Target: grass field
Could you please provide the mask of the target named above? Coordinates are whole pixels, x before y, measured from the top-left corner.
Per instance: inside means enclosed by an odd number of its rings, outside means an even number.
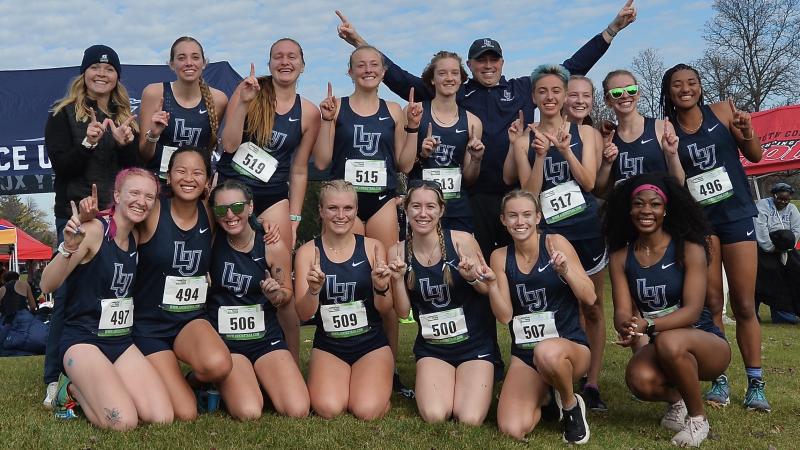
[[[125,434],[101,431],[91,426],[86,420],[60,421],[41,408],[44,387],[41,383],[43,357],[22,357],[18,358],[0,358],[0,396],[4,403],[0,410],[0,448],[19,449],[57,448],[61,449],[88,448],[105,449],[128,448],[158,449],[187,448],[207,449],[292,448],[407,448],[418,449],[503,448],[564,448],[557,423],[541,423],[530,436],[527,443],[516,442],[498,433],[495,420],[495,403],[484,426],[474,428],[451,422],[438,425],[427,425],[419,418],[414,401],[393,397],[391,411],[385,419],[370,423],[360,422],[349,416],[327,421],[316,417],[300,420],[283,418],[268,412],[258,421],[246,423],[235,422],[222,412],[203,415],[194,423],[178,423],[167,426],[146,426]],[[800,328],[765,323],[763,327],[763,353],[768,396],[773,408],[772,414],[747,413],[740,405],[746,387],[741,360],[736,349],[729,373],[732,387],[732,404],[725,409],[708,411],[713,432],[703,449],[791,449],[800,447],[800,371],[797,366],[800,356]],[[621,377],[630,354],[628,350],[608,344],[600,388],[610,409],[608,413],[589,413],[591,438],[586,448],[621,449],[673,448],[668,441],[673,433],[657,426],[664,409],[662,404],[643,403],[632,399]],[[414,376],[414,362],[411,348],[417,325],[401,325],[401,353],[399,368],[403,380],[412,384]],[[304,340],[302,355],[305,367],[309,354],[313,329],[305,327],[302,332]],[[507,330],[501,327],[500,342],[507,362],[509,343]],[[769,314],[763,306],[761,314],[768,321]],[[728,335],[733,337],[733,327],[728,327]],[[610,318],[609,300],[605,309]]]

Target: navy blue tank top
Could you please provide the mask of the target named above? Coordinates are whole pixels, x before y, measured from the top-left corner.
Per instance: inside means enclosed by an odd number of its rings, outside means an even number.
[[[721,201],[703,207],[706,216],[713,225],[727,223],[750,217],[756,216],[757,212],[745,173],[740,161],[737,144],[732,134],[719,120],[708,105],[702,105],[701,109],[703,118],[700,128],[693,134],[685,133],[680,126],[676,127],[676,131],[679,138],[679,157],[687,178],[687,186],[691,183],[690,178],[717,168],[724,167],[730,179],[733,190],[733,195]]]
[[[189,108],[182,107],[174,97],[170,82],[163,82],[163,111],[169,113],[169,119],[167,127],[162,132],[156,145],[154,156],[146,165],[147,168],[163,178],[167,170],[161,171],[164,151],[164,147],[178,148],[184,146],[192,146],[204,149],[208,148],[211,135],[211,127],[206,104],[202,99],[196,106]],[[169,158],[165,159],[163,167],[165,170]]]
[[[458,120],[452,127],[443,127],[438,125],[431,115],[431,102],[425,100],[418,134],[417,153],[419,155],[422,143],[427,136],[428,125],[432,123],[432,136],[440,142],[428,158],[417,157],[418,161],[414,166],[408,176],[409,180],[418,180],[423,178],[423,169],[452,168],[458,168],[462,173],[461,188],[459,192],[445,194],[446,207],[445,212],[445,217],[472,217],[465,184],[463,178],[463,168],[467,145],[469,141],[469,128],[467,112],[464,108],[458,108]]]
[[[644,316],[654,318],[663,316],[675,311],[682,306],[683,287],[685,273],[683,263],[676,260],[676,246],[675,241],[671,240],[660,260],[649,267],[643,267],[636,259],[633,246],[628,245],[625,267],[625,271],[630,292],[638,309]],[[700,317],[693,327],[720,335],[721,334],[714,324],[709,310],[704,307]]]
[[[113,238],[108,237],[109,224],[102,219],[104,233],[100,247],[92,260],[84,264],[79,264],[68,277],[66,281],[66,297],[64,321],[65,333],[68,328],[70,334],[85,334],[97,335],[102,311],[102,300],[107,299],[119,299],[131,297],[132,288],[136,277],[138,258],[136,244],[132,232],[128,237],[128,251],[119,248]]]
[[[278,161],[276,170],[266,184],[260,180],[251,176],[237,166],[233,161],[233,153],[223,152],[220,160],[217,164],[217,169],[224,178],[236,179],[249,186],[255,195],[271,195],[287,192],[291,165],[294,154],[302,139],[302,100],[298,93],[292,108],[285,114],[274,113],[274,123],[268,144],[262,148]],[[242,142],[255,142],[254,137],[243,131]],[[247,130],[247,119],[242,129]]]
[[[411,258],[411,263],[416,279],[414,290],[408,291],[415,319],[418,325],[418,333],[414,347],[414,353],[438,354],[442,357],[450,358],[468,353],[472,350],[491,346],[491,338],[483,316],[485,312],[485,299],[476,292],[461,276],[457,268],[460,261],[453,243],[450,230],[442,230],[445,244],[445,253],[440,261],[429,267],[422,265],[415,256]],[[465,321],[466,333],[450,336],[455,329],[455,318],[442,323],[446,326],[451,321],[453,330],[431,329],[433,339],[427,340],[423,337],[422,324],[419,315],[440,313],[448,311],[455,311],[462,308]],[[453,284],[449,287],[444,281],[443,272],[445,265],[449,266]]]
[[[4,316],[6,323],[13,317],[17,311],[22,310],[27,308],[27,300],[26,296],[17,293],[14,288],[18,280],[7,281],[3,286],[6,288],[5,296],[1,299],[2,303],[2,307],[0,309],[0,315]]]
[[[331,174],[332,179],[345,179],[345,169],[347,161],[353,159],[382,161],[386,162],[387,189],[394,190],[397,186],[397,180],[395,160],[395,123],[384,100],[380,99],[378,111],[373,115],[366,117],[358,115],[350,108],[349,97],[342,97],[339,111],[336,122],[332,161]]]
[[[213,244],[210,272],[211,284],[207,306],[208,316],[214,328],[218,330],[218,314],[220,306],[239,306],[260,305],[264,311],[265,335],[272,334],[280,328],[277,318],[277,310],[265,297],[260,286],[260,282],[265,279],[266,272],[269,268],[266,262],[266,251],[263,242],[263,231],[256,230],[253,248],[245,254],[231,247],[226,234],[222,232],[218,233]]]
[[[601,233],[597,201],[592,194],[581,190],[586,206],[584,210],[574,215],[550,224],[543,217],[539,224],[539,228],[544,232],[560,234],[570,240],[590,239],[600,237]],[[561,184],[569,182],[574,180],[565,157],[552,145],[545,156],[543,180],[541,191],[542,193]],[[582,158],[583,147],[578,125],[573,123],[570,126],[571,143],[569,147],[579,162]],[[529,153],[532,162],[537,156],[532,148]],[[531,132],[531,140],[535,136]]]
[[[162,302],[167,277],[205,277],[209,269],[211,261],[211,228],[206,211],[201,201],[197,201],[198,219],[196,224],[188,230],[182,230],[175,223],[171,215],[171,198],[161,198],[159,219],[154,235],[148,242],[138,246],[142,263],[138,266],[137,282],[134,287],[135,310],[134,335],[146,337],[175,337],[180,331],[181,327],[190,321],[205,315],[205,305],[198,305],[179,312],[175,310],[170,311]]]
[[[615,134],[612,141],[618,148],[618,157],[612,166],[610,175],[611,181],[615,183],[644,173],[661,172],[667,173],[668,169],[665,157],[656,134],[656,119],[645,117],[644,127],[642,135],[630,142],[623,141],[619,135]]]
[[[360,235],[355,235],[356,242],[353,254],[348,260],[341,263],[333,263],[328,259],[320,236],[314,239],[315,245],[320,251],[320,268],[327,277],[319,295],[319,306],[315,315],[314,320],[317,327],[314,340],[315,347],[324,341],[323,346],[336,350],[348,351],[362,347],[363,343],[377,339],[383,334],[382,320],[374,305],[371,272],[372,268],[367,256],[364,237]],[[365,327],[338,333],[329,333],[324,330],[323,321],[321,310],[324,305],[337,305],[353,303],[359,301],[363,302],[366,312],[367,323]]]
[[[536,263],[526,275],[518,267],[515,255],[515,246],[513,242],[507,247],[507,252],[505,268],[510,292],[514,316],[546,311],[554,313],[555,326],[559,336],[570,340],[583,342],[587,340],[580,325],[579,302],[569,285],[558,274],[551,263],[546,244],[546,234],[541,234],[539,238],[539,255]],[[516,338],[512,319],[509,325],[513,346]]]

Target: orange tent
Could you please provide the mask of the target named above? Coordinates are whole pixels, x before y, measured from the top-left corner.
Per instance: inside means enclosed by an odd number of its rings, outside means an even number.
[[[0,218],[0,262],[6,262],[10,261],[16,266],[19,261],[34,260],[48,260],[52,257],[53,249],[50,247],[38,241],[10,222]]]

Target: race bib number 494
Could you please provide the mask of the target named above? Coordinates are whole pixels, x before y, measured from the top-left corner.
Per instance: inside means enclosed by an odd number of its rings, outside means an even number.
[[[162,309],[172,312],[186,312],[199,310],[205,307],[207,291],[207,283],[205,277],[201,276],[190,277],[170,276],[166,276],[164,292],[161,305]]]

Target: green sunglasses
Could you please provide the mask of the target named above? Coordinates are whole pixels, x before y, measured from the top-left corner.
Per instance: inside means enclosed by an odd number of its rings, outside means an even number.
[[[213,206],[213,211],[216,217],[224,217],[229,209],[235,214],[239,214],[243,212],[247,203],[242,201],[229,204],[222,204]]]
[[[633,96],[637,94],[639,90],[638,85],[634,84],[635,85],[630,85],[623,88],[613,88],[608,91],[609,96],[614,99],[618,99],[622,97],[624,92],[629,96]]]

